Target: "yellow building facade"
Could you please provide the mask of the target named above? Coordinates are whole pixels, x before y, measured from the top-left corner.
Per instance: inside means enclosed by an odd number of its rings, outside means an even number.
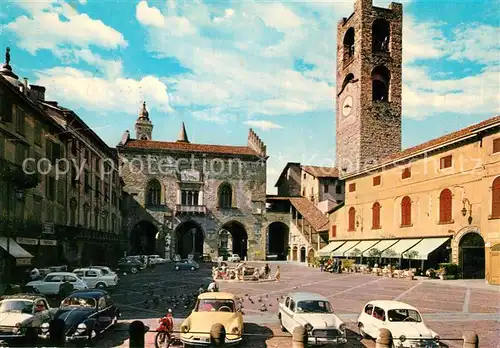
[[[373,250],[379,251],[381,258],[401,260],[414,259],[422,261],[413,263],[429,269],[440,262],[450,262],[458,264],[465,278],[485,278],[492,284],[500,284],[500,152],[500,117],[497,116],[480,123],[397,153],[381,163],[342,177],[345,181],[345,205],[330,214],[330,243],[320,254],[338,257],[354,256],[370,257],[377,254]]]

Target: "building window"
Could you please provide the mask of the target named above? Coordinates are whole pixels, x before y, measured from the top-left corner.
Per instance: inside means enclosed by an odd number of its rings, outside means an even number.
[[[372,207],[372,229],[380,229],[380,213],[381,205],[377,202],[375,202]]]
[[[71,185],[73,188],[77,188],[78,186],[78,180],[79,182],[77,175],[77,170],[72,164],[71,169]]]
[[[63,204],[65,203],[66,184],[66,182],[61,179],[60,179],[56,182],[58,183],[57,188],[57,199],[58,203]]]
[[[377,177],[373,177],[373,186],[379,186],[381,183],[381,176],[375,176]]]
[[[336,194],[342,194],[342,186],[340,185],[336,185]]]
[[[355,192],[356,188],[356,184],[354,183],[350,183],[349,186],[349,192]]]
[[[326,184],[324,186],[324,193],[328,193],[329,191],[329,186],[330,185]]]
[[[412,205],[410,197],[406,196],[402,199],[401,206],[401,226],[403,227],[407,226],[411,226],[411,205]]]
[[[348,216],[348,231],[354,231],[355,229],[355,221],[356,211],[354,207],[352,207],[349,209]]]
[[[112,214],[111,221],[111,232],[113,232],[114,233],[116,229],[116,215],[114,214]]]
[[[26,134],[25,133],[25,114],[23,109],[18,106],[16,108],[16,132],[22,135]]]
[[[332,225],[331,227],[331,231],[330,236],[331,238],[335,238],[337,233],[336,228],[337,226],[336,225]]]
[[[440,199],[440,210],[439,219],[440,223],[447,223],[452,222],[452,194],[450,190],[448,189],[444,189],[440,194],[439,201]]]
[[[304,180],[305,179],[306,179],[307,174],[305,172],[303,175]]]
[[[228,209],[232,207],[232,190],[231,186],[227,183],[224,183],[220,185],[219,190],[219,208],[224,209]]]
[[[304,187],[302,190],[302,196],[306,197],[305,196],[306,194],[306,190]]]
[[[411,168],[409,167],[407,167],[403,169],[402,174],[402,179],[406,179],[411,177]]]
[[[41,123],[38,121],[35,122],[34,135],[34,143],[37,145],[41,146],[42,144],[43,131]]]
[[[498,177],[493,181],[492,190],[492,217],[495,218],[500,218],[500,177]]]
[[[33,195],[33,209],[32,216],[34,220],[34,221],[41,222],[42,220],[42,197],[41,197],[37,195]]]
[[[76,226],[76,216],[77,202],[75,198],[72,198],[70,202],[70,225],[72,226]]]
[[[5,96],[0,94],[0,112],[1,110],[0,117],[0,121],[7,122],[12,122],[12,118],[13,104],[9,102]]]
[[[148,184],[147,197],[147,201],[146,201],[149,206],[157,206],[161,204],[161,186],[159,181],[155,179],[152,179]]]
[[[76,139],[72,139],[71,144],[71,153],[75,156],[77,156],[78,151],[77,150],[77,141]]]
[[[90,208],[88,204],[86,203],[85,202],[83,209],[84,218],[83,225],[86,227],[90,227]]]
[[[376,53],[377,52],[386,52],[389,50],[390,28],[389,22],[383,19],[377,19],[373,22],[372,29],[372,52]]]
[[[52,201],[55,199],[55,194],[56,186],[54,177],[46,176],[46,198]]]
[[[109,200],[109,185],[110,184],[106,183],[104,185],[104,198],[105,202],[108,202]]]
[[[372,100],[375,101],[385,102],[389,101],[390,79],[390,72],[386,67],[382,66],[378,66],[373,69],[372,74]]]
[[[193,206],[199,205],[198,202],[199,197],[199,193],[200,192],[196,191],[183,190],[182,192],[181,190],[181,203],[182,205]]]
[[[15,149],[15,163],[19,165],[22,165],[26,157],[26,149],[25,145],[21,144],[16,144]]]
[[[500,151],[500,138],[498,138],[493,140],[493,153],[499,153]]]
[[[99,210],[97,207],[94,211],[94,229],[97,230],[99,229]]]
[[[440,158],[440,169],[450,168],[452,165],[452,157],[453,156],[449,155],[448,156]]]
[[[346,31],[343,42],[343,48],[344,50],[343,55],[344,63],[346,63],[354,56],[355,48],[355,34],[353,26]]]
[[[100,179],[98,175],[96,175],[95,178],[95,198],[98,199],[99,199],[100,193],[100,189],[101,183]]]
[[[108,230],[107,222],[108,214],[107,212],[103,212],[105,213],[101,214],[101,230],[107,232]]]
[[[85,187],[84,189],[86,194],[90,193],[91,189],[90,178],[90,174],[88,170],[85,170],[84,179],[84,183]]]
[[[116,192],[113,191],[111,195],[111,202],[113,206],[116,206],[117,204],[117,196]]]

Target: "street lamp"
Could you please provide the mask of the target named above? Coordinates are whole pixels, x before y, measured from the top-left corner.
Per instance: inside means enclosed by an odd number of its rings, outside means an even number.
[[[462,215],[465,217],[467,214],[468,211],[469,214],[468,220],[469,224],[471,224],[473,219],[472,216],[472,205],[468,199],[466,198],[464,198],[462,202],[463,202],[463,207],[461,211]],[[468,205],[468,210],[467,210],[466,205],[467,203]]]

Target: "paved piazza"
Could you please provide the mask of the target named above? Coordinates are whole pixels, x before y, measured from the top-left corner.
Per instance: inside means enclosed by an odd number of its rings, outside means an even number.
[[[423,313],[425,322],[443,338],[461,338],[464,331],[472,329],[478,332],[480,339],[480,347],[500,347],[500,288],[488,285],[481,281],[447,281],[394,279],[358,274],[340,274],[321,273],[319,269],[285,263],[279,263],[281,267],[281,282],[237,283],[219,282],[221,291],[229,291],[245,298],[243,310],[247,333],[260,333],[266,337],[254,337],[246,339],[242,347],[279,347],[287,348],[291,346],[290,334],[280,332],[276,315],[277,311],[277,299],[291,291],[306,291],[319,293],[329,298],[335,311],[351,330],[347,347],[376,347],[372,340],[361,340],[357,333],[355,321],[359,313],[367,301],[376,299],[399,300],[415,306]],[[179,299],[175,307],[170,298],[174,296],[179,297],[183,294],[194,294],[202,284],[206,287],[210,281],[211,268],[206,263],[196,272],[183,271],[179,272],[173,271],[171,263],[145,270],[138,274],[124,276],[117,288],[111,291],[113,298],[124,314],[116,332],[108,332],[98,345],[108,347],[117,346],[128,347],[126,324],[136,319],[142,319],[153,331],[157,326],[156,320],[165,313],[167,308],[173,308],[177,328],[183,318],[189,314],[193,302]],[[442,341],[449,347],[462,347],[462,341]],[[147,333],[147,346],[153,346],[154,333]],[[273,275],[277,263],[270,263]],[[158,301],[146,301],[151,298],[151,292]],[[267,310],[263,312],[260,309],[264,303]],[[256,263],[260,268],[263,263]]]

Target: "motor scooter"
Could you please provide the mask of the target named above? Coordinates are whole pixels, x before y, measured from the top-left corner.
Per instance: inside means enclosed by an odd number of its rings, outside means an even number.
[[[158,328],[156,329],[157,333],[155,337],[155,348],[168,348],[173,343],[174,339],[173,334],[172,336],[173,330],[173,326],[174,322],[173,321],[172,310],[168,308],[168,311],[166,315],[158,320],[159,324]]]

